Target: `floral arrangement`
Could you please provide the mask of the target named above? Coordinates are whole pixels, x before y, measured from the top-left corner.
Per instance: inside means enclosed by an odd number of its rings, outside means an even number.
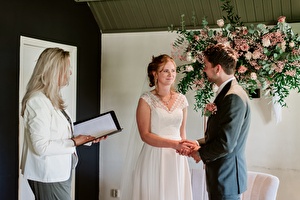
[[[263,24],[244,26],[239,17],[233,14],[232,7],[229,0],[227,0],[222,7],[229,14],[216,22],[219,28],[214,29],[210,29],[205,18],[202,21],[203,28],[199,30],[185,30],[184,26],[177,30],[178,36],[173,45],[172,56],[185,62],[185,64],[178,66],[177,73],[182,73],[183,77],[178,84],[178,90],[184,94],[191,90],[195,92],[195,111],[201,110],[204,115],[205,106],[211,99],[214,95],[213,88],[213,84],[208,81],[203,71],[204,66],[203,61],[203,51],[209,46],[213,44],[222,43],[230,46],[236,51],[238,59],[235,76],[240,85],[247,91],[250,97],[258,89],[262,90],[265,96],[270,97],[282,107],[287,106],[285,100],[292,89],[297,89],[300,93],[300,38],[297,34],[293,33],[292,29],[286,21],[284,16],[279,17],[277,25],[270,27]],[[229,20],[229,24],[225,24],[225,20]]]

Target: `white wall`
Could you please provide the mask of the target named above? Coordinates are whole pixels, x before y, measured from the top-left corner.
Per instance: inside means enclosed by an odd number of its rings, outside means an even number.
[[[176,33],[164,32],[151,32],[147,33],[133,33],[111,34],[103,34],[102,43],[102,65],[101,112],[111,110],[115,110],[120,122],[124,129],[122,133],[113,135],[105,141],[101,142],[100,159],[100,200],[113,200],[117,198],[110,197],[110,189],[120,189],[122,170],[126,153],[129,133],[134,120],[136,105],[146,78],[146,68],[151,59],[152,54],[156,56],[163,53],[171,54],[171,43],[176,39]],[[299,199],[300,193],[299,189],[300,181],[300,158],[298,154],[300,147],[297,143],[300,139],[300,122],[298,115],[300,108],[300,95],[293,91],[291,95],[287,100],[289,108],[284,108],[282,112],[282,121],[277,124],[273,115],[271,104],[268,104],[269,100],[263,98],[251,100],[252,112],[252,122],[249,135],[247,150],[248,170],[266,172],[278,176],[280,180],[280,185],[278,193],[278,200],[294,200]],[[193,109],[193,96],[190,92],[187,96],[190,104],[188,113],[187,132],[188,139],[196,139],[203,136],[203,120],[200,113],[196,113]],[[201,168],[202,164],[196,164],[189,158],[190,168]]]

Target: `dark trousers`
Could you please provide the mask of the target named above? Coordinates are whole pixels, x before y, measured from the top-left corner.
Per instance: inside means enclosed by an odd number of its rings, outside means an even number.
[[[208,194],[209,200],[240,200],[240,195],[221,195],[210,193],[212,194]]]

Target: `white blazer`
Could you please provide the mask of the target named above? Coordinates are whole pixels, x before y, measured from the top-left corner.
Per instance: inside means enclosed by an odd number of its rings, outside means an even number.
[[[42,92],[38,92],[31,97],[26,104],[23,120],[24,120],[24,142],[21,163],[21,172],[26,179],[42,182],[59,182],[68,180],[71,174],[72,165],[75,166],[77,162],[76,149],[73,142],[70,138],[72,137],[72,133],[70,124],[60,110],[55,109],[50,101]],[[73,162],[71,161],[73,156]]]

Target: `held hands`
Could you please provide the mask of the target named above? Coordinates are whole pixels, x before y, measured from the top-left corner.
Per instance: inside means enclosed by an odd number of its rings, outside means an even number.
[[[177,153],[179,153],[181,155],[192,157],[195,161],[197,163],[201,161],[201,158],[198,151],[200,148],[200,147],[196,141],[187,140],[183,140],[178,143],[183,145],[182,146],[186,147],[185,148],[177,149]]]
[[[104,136],[96,139],[94,136],[88,135],[79,135],[77,136],[72,138],[73,142],[74,140],[74,145],[77,146],[79,146],[88,142],[98,143],[102,140],[104,140],[108,137],[106,136]]]
[[[185,143],[184,141],[186,140],[181,140],[183,141],[178,141],[178,143],[176,147],[176,152],[180,154],[181,155],[182,155],[186,156],[190,154],[192,149],[194,148],[194,145],[189,143]]]

